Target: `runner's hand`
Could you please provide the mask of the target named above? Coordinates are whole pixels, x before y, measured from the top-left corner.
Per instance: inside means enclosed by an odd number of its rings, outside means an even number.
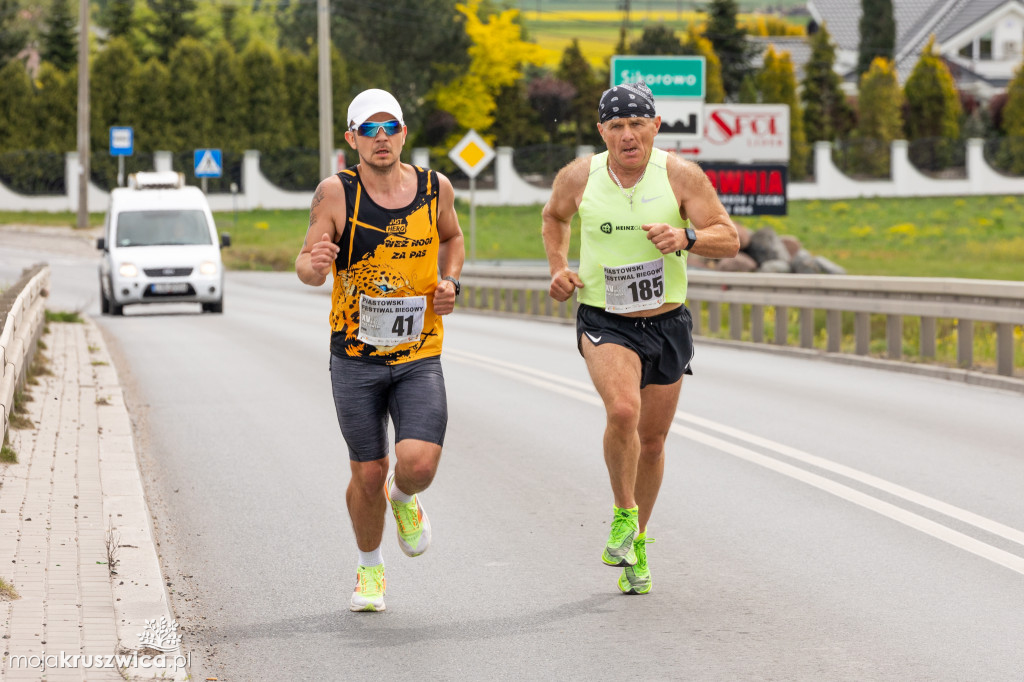
[[[318,274],[325,277],[331,273],[332,266],[341,248],[332,242],[330,236],[326,233],[322,235],[321,240],[315,243],[310,251],[310,267]]]
[[[452,313],[454,309],[456,299],[455,286],[450,280],[441,280],[436,286],[433,297],[433,306],[435,314],[440,315],[446,315]]]
[[[575,289],[584,287],[584,285],[578,275],[578,274],[567,268],[553,274],[549,290],[550,297],[560,302],[563,302],[569,299]]]
[[[658,250],[664,255],[683,249],[686,245],[688,241],[684,230],[676,228],[664,223],[656,223],[654,224],[645,224],[641,226],[647,233],[647,237]]]

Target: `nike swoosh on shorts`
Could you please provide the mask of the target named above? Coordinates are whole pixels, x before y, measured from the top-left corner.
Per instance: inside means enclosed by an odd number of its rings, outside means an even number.
[[[597,344],[601,341],[602,337],[603,336],[599,336],[595,337],[588,332],[584,331],[585,335],[595,344]]]

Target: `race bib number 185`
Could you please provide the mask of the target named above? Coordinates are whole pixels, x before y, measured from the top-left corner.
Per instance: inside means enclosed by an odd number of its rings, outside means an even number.
[[[660,307],[665,302],[664,277],[664,261],[660,258],[652,261],[616,267],[604,267],[606,294],[606,303],[605,308],[608,312],[619,313],[632,312]]]
[[[374,298],[361,293],[360,304],[360,315],[358,340],[376,346],[390,347],[419,340],[423,327],[426,304],[425,296],[386,298]]]

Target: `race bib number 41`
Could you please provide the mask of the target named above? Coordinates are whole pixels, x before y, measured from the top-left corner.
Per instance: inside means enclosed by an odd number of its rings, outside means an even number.
[[[362,342],[376,346],[390,347],[419,340],[423,327],[426,304],[425,296],[386,298],[374,298],[361,293],[360,304],[360,315],[358,339]]]
[[[664,270],[664,261],[660,258],[652,261],[616,267],[604,267],[606,294],[606,311],[616,313],[625,313],[657,308],[665,303]]]

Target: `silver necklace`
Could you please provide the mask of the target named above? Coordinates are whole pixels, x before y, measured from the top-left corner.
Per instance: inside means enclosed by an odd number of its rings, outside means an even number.
[[[620,189],[623,195],[629,202],[631,211],[633,208],[633,197],[646,172],[646,166],[640,176],[628,192],[624,187],[614,171],[610,165],[608,165],[608,170],[611,176]]]

